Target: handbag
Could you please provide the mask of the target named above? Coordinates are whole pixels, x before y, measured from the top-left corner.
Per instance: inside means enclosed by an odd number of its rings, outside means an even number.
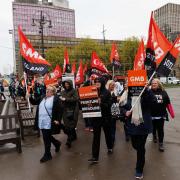
[[[51,124],[51,128],[52,134],[60,134],[61,128],[60,124],[55,124],[53,121]],[[52,122],[52,117],[48,111],[45,105],[46,101],[45,100],[44,107],[47,113],[51,120]]]

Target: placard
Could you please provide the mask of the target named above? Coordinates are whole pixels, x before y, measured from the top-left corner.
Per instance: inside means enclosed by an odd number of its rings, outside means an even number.
[[[146,70],[129,70],[128,73],[128,92],[130,96],[139,96],[139,95],[143,89],[146,84],[147,80],[147,74]]]
[[[99,117],[103,116],[101,115],[101,111],[98,97],[98,92],[96,87],[94,86],[88,86],[86,87],[82,87],[78,89],[79,93],[80,101],[82,109],[83,118],[88,118]]]

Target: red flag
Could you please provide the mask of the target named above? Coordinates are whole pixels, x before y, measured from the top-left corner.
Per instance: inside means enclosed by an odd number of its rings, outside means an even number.
[[[23,64],[26,71],[29,71],[35,73],[45,74],[47,71],[47,66],[51,66],[51,64],[44,59],[32,46],[31,44],[26,37],[19,26],[18,29],[19,37],[20,41],[19,39],[20,52],[24,59]]]
[[[49,73],[48,73],[44,75],[44,81],[46,81],[50,80],[50,78]]]
[[[64,62],[63,69],[63,73],[67,73],[65,72],[70,73],[70,65],[68,52],[66,47],[65,49],[64,54]]]
[[[144,68],[145,53],[144,43],[143,39],[142,39],[139,45],[137,53],[135,57],[134,64],[134,70],[143,70]]]
[[[87,63],[86,63],[83,70],[83,74],[85,74],[87,71]]]
[[[157,69],[158,70],[156,70],[159,75],[168,77],[173,68],[173,67],[176,62],[176,60],[180,52],[180,36],[175,40],[174,44],[170,50],[166,55],[159,65]]]
[[[174,49],[176,49],[176,54],[175,52],[173,53],[175,57],[176,56],[177,56],[179,52],[180,54],[180,34],[176,39],[174,43],[174,47],[173,45]]]
[[[80,64],[76,75],[75,82],[76,84],[80,84],[84,82],[83,66],[82,61],[83,60],[80,60]]]
[[[74,61],[72,65],[72,69],[71,73],[74,74],[76,73],[76,62]]]
[[[117,46],[114,42],[112,45],[110,59],[111,63],[114,63],[116,65],[120,65],[120,60],[117,48]]]
[[[158,26],[154,20],[153,18],[153,14],[152,12],[149,28],[149,32],[147,45],[147,49],[146,62],[149,58],[150,61],[155,61],[157,65],[160,63],[166,54],[170,49],[172,46],[172,44],[171,44],[160,30]],[[154,59],[152,53],[152,52],[154,52]],[[148,51],[149,49],[150,51],[150,52]]]
[[[62,72],[60,67],[61,66],[57,65],[56,66],[52,73],[51,74],[51,78],[60,78],[62,76]]]
[[[102,72],[107,73],[108,73],[108,71],[104,64],[99,58],[96,53],[97,52],[93,52],[92,55],[91,64],[91,68],[94,68]]]

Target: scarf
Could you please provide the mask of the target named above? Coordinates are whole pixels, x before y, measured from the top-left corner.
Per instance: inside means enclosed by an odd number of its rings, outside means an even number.
[[[133,109],[132,114],[132,116],[131,123],[135,125],[136,126],[140,125],[143,121],[142,112],[140,100],[140,97],[137,103]],[[133,105],[136,101],[138,97],[139,96],[135,96],[133,97],[132,98],[132,103]]]

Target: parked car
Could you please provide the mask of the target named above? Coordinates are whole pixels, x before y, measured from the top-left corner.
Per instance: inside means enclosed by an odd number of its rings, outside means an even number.
[[[164,84],[180,84],[180,80],[175,77],[160,77],[160,81]]]

